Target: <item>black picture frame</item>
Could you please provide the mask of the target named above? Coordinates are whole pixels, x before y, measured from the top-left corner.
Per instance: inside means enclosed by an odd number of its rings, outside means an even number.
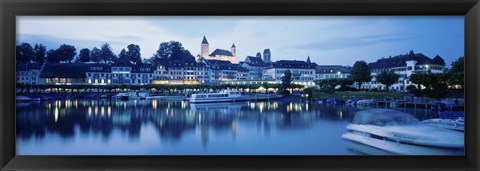
[[[479,72],[480,10],[479,0],[298,0],[207,0],[201,1],[193,0],[45,0],[0,0],[1,30],[0,63],[0,170],[106,170],[247,170],[408,170],[476,170],[480,169],[478,141],[480,131],[479,110]],[[15,16],[22,15],[28,16],[43,15],[78,15],[93,16],[114,15],[118,16],[137,15],[233,15],[237,16],[276,15],[424,15],[465,15],[465,78],[465,116],[466,120],[465,141],[465,156],[390,156],[386,157],[370,156],[15,156],[15,149],[15,73],[15,41],[16,31]]]

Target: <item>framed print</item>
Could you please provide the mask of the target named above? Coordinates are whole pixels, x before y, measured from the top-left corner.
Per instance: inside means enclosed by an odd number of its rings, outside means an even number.
[[[464,169],[478,169],[478,110],[475,106],[478,99],[478,5],[477,1],[426,1],[352,2],[308,1],[246,2],[144,1],[138,2],[118,1],[83,2],[73,1],[6,1],[2,3],[1,92],[1,167],[8,170],[61,169],[129,169],[133,170],[198,169],[224,169],[228,170],[279,169],[347,170],[355,168],[372,169]]]

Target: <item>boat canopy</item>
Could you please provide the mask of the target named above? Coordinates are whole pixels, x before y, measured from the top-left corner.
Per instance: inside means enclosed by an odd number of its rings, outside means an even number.
[[[353,124],[364,124],[369,125],[384,126],[407,125],[419,124],[419,120],[415,118],[409,114],[401,112],[396,110],[384,109],[369,109],[371,110],[366,110],[357,112],[353,120],[352,121]]]

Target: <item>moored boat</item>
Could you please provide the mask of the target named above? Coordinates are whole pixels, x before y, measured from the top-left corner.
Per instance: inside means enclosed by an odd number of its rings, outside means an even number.
[[[210,103],[223,102],[227,102],[244,101],[249,100],[249,97],[241,94],[241,93],[237,91],[227,90],[223,90],[218,93],[204,93],[192,94],[192,95],[189,101],[192,103]]]
[[[394,110],[388,109],[371,109],[357,112],[352,122],[347,127],[347,132],[341,137],[352,142],[368,146],[395,154],[418,155],[441,155],[456,154],[464,148],[464,138],[463,133],[456,131],[428,126],[419,123],[419,121],[409,114]]]
[[[16,96],[16,101],[40,101],[41,99],[42,98],[35,97],[21,96]]]
[[[425,120],[421,122],[423,124],[440,128],[442,128],[459,131],[464,131],[464,118],[462,117],[460,117],[456,119],[446,119],[438,118]]]

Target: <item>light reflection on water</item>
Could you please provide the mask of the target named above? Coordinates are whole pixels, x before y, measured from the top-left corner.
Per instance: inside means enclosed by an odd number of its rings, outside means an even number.
[[[90,100],[59,100],[50,102],[34,103],[17,103],[17,155],[62,155],[66,154],[105,155],[197,155],[209,154],[226,155],[239,154],[262,155],[276,154],[289,155],[347,155],[356,154],[351,152],[340,137],[345,131],[345,126],[349,123],[355,112],[364,109],[348,106],[326,106],[312,103],[272,101],[268,102],[216,103],[204,104],[191,104],[187,102],[170,102],[158,100],[134,100],[130,101]],[[437,117],[437,113],[431,110],[419,109],[399,108],[421,120]]]

